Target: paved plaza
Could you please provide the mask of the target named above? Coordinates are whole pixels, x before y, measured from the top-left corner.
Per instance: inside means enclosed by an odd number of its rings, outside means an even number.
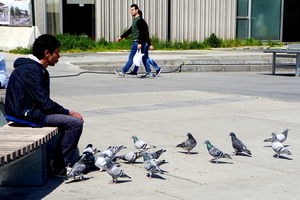
[[[133,164],[126,164],[120,161],[120,168],[132,178],[121,178],[116,185],[107,184],[112,178],[106,173],[91,169],[84,176],[84,181],[64,181],[58,178],[50,178],[48,183],[41,187],[0,187],[0,199],[43,199],[47,200],[60,199],[160,199],[168,200],[185,199],[207,199],[211,200],[228,199],[299,199],[298,183],[300,168],[300,153],[299,149],[300,137],[300,94],[299,90],[300,80],[292,74],[283,72],[276,75],[270,75],[270,71],[248,72],[218,72],[162,73],[159,77],[151,79],[142,79],[135,76],[120,78],[112,73],[84,73],[78,76],[64,77],[84,71],[70,62],[109,60],[108,56],[89,56],[82,54],[77,57],[62,56],[59,63],[54,67],[48,67],[51,76],[51,98],[69,109],[82,113],[85,120],[83,133],[79,145],[80,152],[89,142],[102,151],[109,146],[125,145],[127,148],[119,152],[118,156],[136,150],[133,145],[132,135],[158,147],[152,151],[163,148],[167,151],[160,156],[168,163],[161,166],[164,174],[158,174],[151,179],[147,177],[147,173],[142,164],[142,158]],[[221,159],[219,164],[210,163],[211,158],[203,141],[208,140],[222,151],[232,154],[233,150],[229,135],[233,131],[254,155],[250,156],[234,155],[231,159]],[[294,155],[283,155],[279,158],[274,157],[275,153],[269,144],[262,141],[271,136],[271,132],[282,133],[286,128],[290,129],[287,140],[283,143]],[[188,132],[192,133],[198,143],[192,151],[192,155],[187,155],[185,150],[174,147],[185,140]],[[4,54],[7,60],[8,73],[12,72],[12,61],[20,55]],[[162,60],[173,54],[151,55],[155,60]],[[121,56],[111,55],[126,63],[128,52]],[[211,54],[223,53],[212,51]]]

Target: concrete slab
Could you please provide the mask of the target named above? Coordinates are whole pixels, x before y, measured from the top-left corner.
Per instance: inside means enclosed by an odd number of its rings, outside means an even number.
[[[0,50],[3,51],[8,51],[17,48],[21,47],[24,48],[29,48],[40,33],[37,27],[36,26],[28,27],[18,27],[4,26],[0,26]]]

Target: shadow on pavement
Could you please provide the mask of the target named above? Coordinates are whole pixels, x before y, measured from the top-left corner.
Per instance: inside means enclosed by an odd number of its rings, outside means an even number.
[[[188,152],[186,151],[176,151],[183,154],[187,154],[187,155],[191,154],[190,155],[198,154],[198,152],[191,152],[188,154]]]
[[[262,75],[277,76],[282,76],[295,77],[295,73],[277,73],[273,74],[269,73],[259,73]]]
[[[210,163],[219,164],[233,164],[233,162],[232,162],[218,161],[218,162],[214,160],[209,162],[212,162]]]
[[[276,153],[275,155],[273,155],[274,158],[281,159],[292,160],[294,159],[290,158],[280,155],[278,157]]]
[[[236,155],[234,156],[239,156],[252,157],[252,156],[244,153],[238,152],[234,154]]]
[[[32,187],[22,186],[0,187],[0,199],[3,200],[24,200],[41,199],[43,198],[49,194],[58,187],[64,182],[64,178],[49,178],[47,183],[43,186],[36,186]]]

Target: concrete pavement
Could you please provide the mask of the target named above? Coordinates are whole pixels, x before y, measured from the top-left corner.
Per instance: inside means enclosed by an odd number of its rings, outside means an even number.
[[[229,199],[295,199],[299,197],[298,186],[300,156],[298,145],[300,141],[299,133],[300,119],[300,96],[298,87],[300,79],[285,72],[280,75],[270,75],[269,71],[258,72],[230,72],[180,73],[162,73],[160,77],[152,79],[141,79],[134,76],[119,78],[112,74],[102,73],[97,74],[87,73],[78,76],[55,78],[51,78],[51,94],[52,98],[67,108],[80,112],[85,119],[84,130],[79,145],[81,151],[89,142],[102,151],[111,145],[124,145],[128,148],[121,151],[119,155],[131,151],[135,151],[131,137],[133,135],[156,146],[168,150],[160,157],[168,162],[160,167],[166,172],[150,180],[146,175],[146,171],[142,165],[142,159],[131,165],[121,163],[120,168],[133,179],[119,179],[118,185],[107,184],[112,178],[105,172],[91,171],[85,175],[85,182],[64,182],[57,178],[51,178],[44,187],[0,187],[0,199],[138,199]],[[70,62],[100,62],[114,58],[125,63],[128,54],[115,55],[111,57],[107,55],[81,54],[83,55],[62,56],[59,63],[53,68],[49,67],[50,75],[57,76],[76,74],[85,70]],[[220,158],[221,164],[214,164],[208,161],[212,158],[208,153],[204,144],[204,140],[210,140],[212,144],[228,154],[233,152],[229,135],[233,131],[252,152],[253,156],[233,156],[233,160]],[[264,139],[270,136],[272,132],[281,133],[286,127],[290,129],[287,141],[283,144],[294,154],[276,159],[269,143],[263,143]],[[191,132],[199,143],[192,151],[194,155],[186,155],[183,150],[175,147],[186,139],[186,132]],[[156,60],[163,60],[174,56],[174,59],[195,55],[186,53],[150,55]],[[11,63],[19,55],[5,54],[8,65],[8,72],[12,70]],[[222,55],[223,51],[211,51],[209,56]]]

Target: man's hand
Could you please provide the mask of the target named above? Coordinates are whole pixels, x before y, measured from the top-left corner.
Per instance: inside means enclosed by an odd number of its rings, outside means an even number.
[[[114,41],[118,42],[123,38],[119,37]]]
[[[69,115],[79,118],[84,124],[84,120],[82,116],[78,113],[74,111],[69,110]]]
[[[142,48],[142,44],[138,44],[137,47],[137,49],[141,49]]]
[[[154,46],[151,45],[149,48],[150,50],[154,50]]]

